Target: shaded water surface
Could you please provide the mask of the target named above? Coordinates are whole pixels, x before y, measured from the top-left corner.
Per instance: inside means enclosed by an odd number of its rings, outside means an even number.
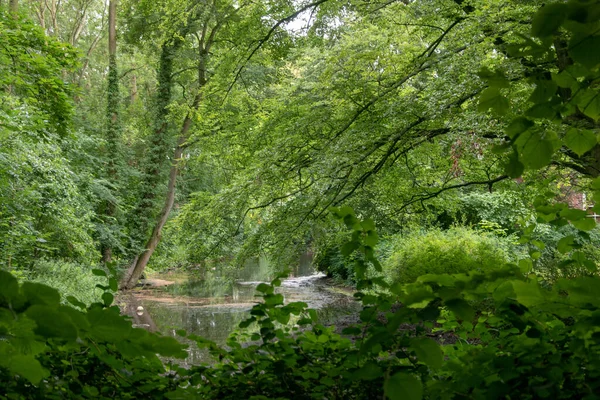
[[[259,301],[255,287],[261,281],[253,280],[233,281],[224,277],[214,277],[213,279],[202,281],[189,281],[184,284],[170,286],[169,291],[161,290],[144,290],[121,298],[123,312],[132,317],[134,324],[149,330],[176,337],[176,330],[182,329],[223,345],[230,333],[235,330],[240,322],[249,316],[249,311],[254,304]],[[317,309],[323,324],[330,324],[356,310],[357,306],[352,297],[331,287],[323,274],[316,274],[310,269],[298,268],[297,275],[303,273],[308,275],[289,278],[282,281],[282,285],[276,291],[284,295],[285,302],[304,301],[312,308]],[[210,361],[210,356],[204,351],[190,345],[189,356],[185,363],[194,364]],[[249,274],[243,277],[256,278],[256,275]]]

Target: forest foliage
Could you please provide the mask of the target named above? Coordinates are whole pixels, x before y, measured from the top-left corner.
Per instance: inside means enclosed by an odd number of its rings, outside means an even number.
[[[484,0],[388,1],[337,0],[256,2],[172,0],[163,2],[70,0],[63,2],[13,1],[0,7],[0,398],[252,398],[257,399],[368,398],[412,399],[431,398],[599,398],[600,335],[598,227],[590,213],[600,212],[600,89],[600,3],[596,0],[533,2]],[[339,333],[318,323],[315,312],[302,303],[286,303],[276,291],[280,278],[256,287],[262,299],[224,347],[179,330],[178,334],[211,351],[218,363],[184,368],[158,357],[185,358],[185,346],[176,340],[134,328],[113,303],[118,288],[131,288],[147,267],[202,268],[218,259],[237,266],[250,257],[265,253],[283,269],[308,249],[315,252],[318,267],[357,286],[355,297],[361,304],[360,323]],[[78,288],[68,281],[78,275]]]

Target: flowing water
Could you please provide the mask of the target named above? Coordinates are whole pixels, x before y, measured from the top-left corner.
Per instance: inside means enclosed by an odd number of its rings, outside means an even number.
[[[217,274],[206,277],[202,280],[190,280],[182,284],[172,285],[166,290],[144,290],[126,295],[120,299],[121,306],[125,314],[131,316],[135,325],[165,335],[177,337],[176,330],[185,329],[188,334],[195,334],[223,345],[230,333],[234,331],[240,322],[249,316],[249,311],[254,304],[259,301],[255,287],[262,281],[267,281],[268,269],[259,259],[240,271],[236,271],[237,279]],[[320,322],[326,324],[334,323],[338,319],[356,311],[357,305],[349,293],[333,288],[323,274],[317,273],[312,269],[310,257],[303,256],[298,266],[292,273],[295,276],[283,280],[276,292],[283,294],[286,302],[303,301],[318,311]],[[200,350],[192,345],[189,350],[189,356],[185,363],[192,364],[211,362],[210,357],[205,350]]]

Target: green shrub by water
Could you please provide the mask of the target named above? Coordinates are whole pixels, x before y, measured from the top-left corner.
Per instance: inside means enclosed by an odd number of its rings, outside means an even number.
[[[63,298],[70,296],[75,297],[87,305],[101,301],[102,290],[96,287],[97,284],[104,284],[106,279],[96,276],[92,273],[92,268],[100,268],[97,266],[85,265],[76,263],[54,260],[39,260],[35,264],[28,278],[34,282],[41,283],[57,289],[62,294]]]
[[[445,274],[464,273],[472,271],[490,271],[498,268],[512,260],[515,247],[511,242],[510,238],[502,238],[486,232],[462,227],[456,227],[445,231],[436,229],[424,232],[419,232],[398,238],[393,251],[385,264],[385,269],[388,276],[394,282],[408,283],[413,282],[420,276],[427,274]]]

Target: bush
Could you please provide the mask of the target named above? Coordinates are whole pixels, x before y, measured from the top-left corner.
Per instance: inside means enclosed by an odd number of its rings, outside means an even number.
[[[516,252],[516,246],[512,245],[510,238],[501,238],[491,234],[467,228],[452,228],[446,231],[437,230],[415,233],[398,239],[393,252],[385,264],[386,274],[395,282],[409,283],[415,281],[419,276],[427,274],[445,274],[463,273],[474,271],[489,271],[500,267],[514,258],[511,254]]]
[[[101,301],[102,290],[96,287],[97,284],[105,284],[105,279],[92,274],[92,269],[97,267],[75,263],[53,260],[40,260],[35,263],[32,271],[29,277],[30,281],[41,283],[54,288],[58,290],[64,298],[71,296],[75,297],[87,305]]]
[[[572,278],[591,275],[589,274],[596,273],[577,263],[569,263],[575,252],[579,252],[598,267],[600,264],[600,250],[597,245],[600,241],[600,228],[597,227],[588,232],[580,232],[570,224],[557,228],[547,224],[540,223],[536,225],[530,238],[544,244],[539,250],[540,256],[536,261],[535,267],[536,273],[543,277],[548,281],[553,282],[560,278]],[[567,236],[573,236],[573,250],[562,253],[559,250],[559,241]]]

